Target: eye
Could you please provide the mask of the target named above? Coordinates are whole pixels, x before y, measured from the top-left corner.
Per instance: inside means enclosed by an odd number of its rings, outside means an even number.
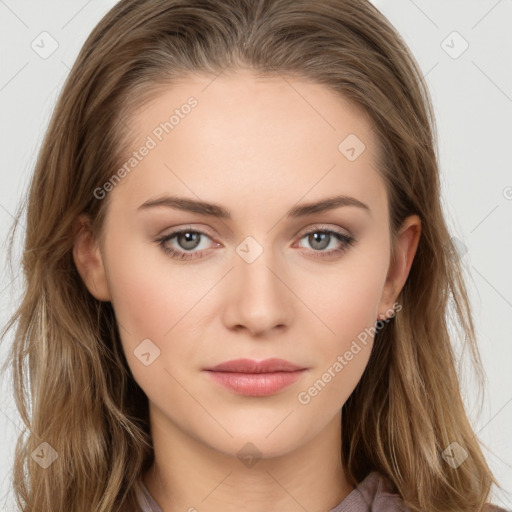
[[[206,249],[195,251],[199,246],[202,237],[211,238],[209,235],[201,231],[186,228],[181,230],[175,231],[156,240],[162,248],[166,254],[168,254],[173,258],[181,260],[186,260],[200,258],[206,251]],[[179,246],[177,249],[168,243],[175,238],[176,242]]]
[[[340,254],[349,248],[348,247],[354,244],[355,240],[353,237],[331,229],[321,229],[317,228],[302,235],[301,240],[307,238],[307,241],[313,249],[312,248],[311,255],[315,258],[324,258]],[[333,243],[335,247],[326,251],[324,250]]]
[[[205,232],[189,228],[185,228],[180,230],[175,231],[156,240],[162,248],[165,253],[178,260],[190,260],[200,258],[208,251],[208,247],[197,250],[201,243],[203,237],[212,240],[212,237]],[[311,245],[312,249],[308,251],[315,258],[325,258],[340,254],[356,241],[353,237],[334,230],[328,229],[317,228],[302,235],[299,240],[307,239],[308,243]],[[334,243],[334,247],[326,251],[325,249]],[[216,241],[217,247],[222,245]],[[176,245],[170,244],[173,240]]]

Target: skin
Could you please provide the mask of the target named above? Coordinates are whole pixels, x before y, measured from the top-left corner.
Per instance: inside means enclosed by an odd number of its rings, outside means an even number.
[[[103,233],[96,241],[89,232],[86,216],[78,220],[83,228],[75,239],[74,260],[87,288],[97,299],[112,302],[120,330],[123,348],[135,380],[148,396],[156,462],[142,478],[164,512],[191,511],[225,512],[243,509],[248,512],[275,511],[326,512],[341,502],[354,488],[346,479],[340,463],[341,408],[354,389],[368,363],[372,338],[308,404],[299,403],[298,394],[309,389],[350,347],[353,340],[380,316],[389,316],[408,275],[420,235],[420,219],[414,215],[405,220],[396,242],[397,259],[391,260],[386,187],[375,166],[378,147],[369,117],[322,85],[292,78],[259,78],[247,69],[220,77],[192,76],[165,90],[132,117],[135,151],[156,126],[193,95],[199,103],[108,195],[109,204]],[[241,357],[259,360],[278,356],[308,369],[297,382],[273,395],[264,397],[241,396],[213,382],[203,368]],[[230,211],[232,219],[221,219],[162,206],[139,210],[141,203],[167,194],[219,204]],[[201,257],[187,261],[172,259],[155,240],[184,227],[205,232],[194,251],[206,250]],[[318,201],[334,195],[349,195],[369,205],[370,211],[349,205],[301,218],[286,218],[286,212],[295,205]],[[324,252],[343,246],[334,236],[323,245],[304,234],[332,228],[357,240],[340,253],[322,257]],[[351,162],[337,148],[346,135],[355,133],[367,148]],[[235,251],[248,235],[254,238],[264,252],[250,264]],[[161,353],[148,367],[133,353],[144,339],[150,339]],[[249,467],[236,454],[249,442],[256,447],[255,464]],[[186,239],[176,237],[166,245],[186,253]]]

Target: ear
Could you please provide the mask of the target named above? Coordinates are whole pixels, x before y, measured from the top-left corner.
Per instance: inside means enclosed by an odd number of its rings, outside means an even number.
[[[102,257],[99,246],[93,235],[90,225],[90,220],[87,215],[83,214],[77,218],[74,229],[74,237],[73,258],[78,271],[88,290],[95,298],[101,301],[110,301],[111,298]]]
[[[421,220],[417,215],[413,215],[406,218],[397,234],[395,250],[395,258],[392,258],[390,264],[384,287],[380,305],[378,318],[384,319],[390,316],[390,312],[394,309],[393,305],[404,285],[406,281],[415,256],[421,233]]]

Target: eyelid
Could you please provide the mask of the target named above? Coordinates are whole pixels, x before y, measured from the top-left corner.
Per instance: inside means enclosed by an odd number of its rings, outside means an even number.
[[[308,234],[312,232],[321,231],[333,231],[348,238],[353,238],[353,235],[347,230],[341,231],[339,227],[321,223],[319,224],[314,224],[304,229],[299,231],[295,236],[301,238]]]
[[[158,236],[158,239],[163,239],[174,236],[183,232],[190,231],[199,233],[207,236],[213,240],[215,240],[215,236],[212,231],[208,228],[202,228],[204,227],[198,228],[191,225],[180,226],[175,228],[169,228],[172,230],[167,234]]]

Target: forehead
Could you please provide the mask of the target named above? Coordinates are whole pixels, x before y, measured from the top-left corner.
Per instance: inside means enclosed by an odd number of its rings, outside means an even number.
[[[375,167],[378,146],[371,122],[364,110],[321,84],[282,75],[261,77],[248,70],[219,76],[191,75],[159,90],[152,100],[133,113],[129,122],[135,136],[131,146],[135,152],[144,146],[152,148],[136,164],[114,193],[125,187],[124,196],[137,200],[155,193],[178,189],[206,199],[211,191],[216,190],[215,201],[228,201],[233,193],[256,196],[263,200],[286,196],[297,201],[307,193],[312,200],[336,188],[341,192],[361,196],[361,200],[372,202],[372,192],[380,193],[383,184]]]
[[[139,138],[152,132],[157,124],[169,121],[173,115],[172,125],[173,136],[178,137],[180,132],[187,132],[186,125],[193,125],[197,137],[207,132],[209,139],[216,135],[224,142],[244,140],[246,148],[251,142],[245,134],[255,135],[254,144],[261,141],[284,142],[301,134],[306,135],[312,142],[322,140],[337,147],[340,138],[349,131],[369,143],[373,142],[373,129],[371,121],[364,110],[338,93],[321,84],[301,78],[294,78],[283,75],[260,76],[249,70],[239,70],[222,76],[192,75],[181,78],[171,85],[155,89],[154,98],[132,114],[132,123]],[[187,106],[192,100],[196,104],[192,109]],[[277,131],[281,135],[277,141],[274,136]]]

